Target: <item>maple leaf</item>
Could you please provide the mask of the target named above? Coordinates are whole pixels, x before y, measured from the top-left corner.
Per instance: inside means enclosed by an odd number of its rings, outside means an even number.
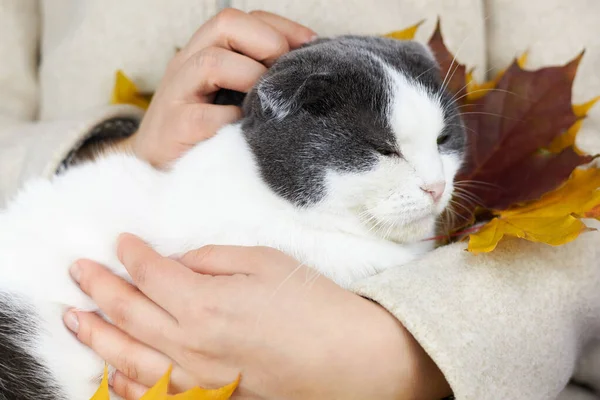
[[[424,22],[424,19],[415,24],[405,29],[391,32],[382,36],[389,38],[400,40],[413,40],[418,29]]]
[[[143,109],[147,109],[149,105],[151,97],[151,94],[147,94],[141,93],[132,80],[125,75],[123,71],[117,70],[115,76],[115,82],[111,99],[111,104],[129,104],[137,106]]]
[[[473,70],[467,71],[466,80],[467,88],[466,101],[474,101],[482,97],[491,90],[494,90],[500,80],[506,71],[505,69],[504,69],[497,73],[495,77],[488,81],[481,83],[476,82],[473,75]],[[517,60],[517,64],[523,69],[527,60],[528,53],[524,52]]]
[[[486,186],[471,186],[470,193],[479,199],[484,207],[490,209],[503,209],[515,204],[537,199],[543,194],[554,189],[567,179],[575,168],[592,160],[591,156],[577,154],[571,146],[556,153],[542,151],[578,120],[571,107],[571,88],[580,57],[562,67],[549,67],[534,71],[526,71],[520,68],[516,62],[509,67],[494,89],[481,98],[465,105],[462,114],[466,126],[469,146],[464,167],[458,177],[457,181],[485,182]]]
[[[170,378],[172,370],[172,366],[170,366],[166,373],[162,376],[160,380],[142,396],[140,400],[227,400],[231,398],[239,383],[240,377],[230,384],[217,389],[205,389],[197,387],[180,394],[174,395],[169,395],[168,393]],[[108,385],[108,367],[105,366],[103,377],[99,388],[90,400],[110,400],[110,395]]]
[[[530,71],[524,69],[527,53],[523,54],[507,68],[500,71],[490,81],[479,83],[475,81],[472,70],[468,71],[445,46],[439,20],[428,43],[439,64],[443,78],[442,87],[451,93],[461,112],[467,133],[468,146],[463,167],[457,177],[452,220],[446,221],[449,234],[446,238],[469,234],[469,250],[473,252],[492,251],[504,236],[513,236],[554,245],[565,244],[588,229],[580,218],[598,218],[600,214],[600,200],[597,189],[600,185],[595,168],[581,174],[576,168],[593,160],[594,156],[588,155],[576,147],[575,140],[587,113],[600,97],[580,105],[571,105],[571,91],[574,78],[583,53],[565,65]],[[480,224],[490,217],[494,218],[486,224]],[[570,175],[572,179],[565,184]]]
[[[589,110],[600,100],[600,96],[599,96],[583,104],[573,106],[573,113],[579,118],[566,132],[559,136],[548,146],[547,150],[554,153],[558,153],[569,147],[573,147],[574,151],[581,155],[584,153],[576,147],[575,143],[576,137]]]
[[[439,65],[443,78],[442,86],[454,95],[454,99],[459,103],[463,103],[466,99],[467,79],[466,66],[457,62],[456,57],[450,53],[443,40],[440,21],[438,20],[435,29],[428,43]]]
[[[110,395],[108,381],[108,367],[105,365],[103,376],[101,383],[98,389],[95,393],[91,398],[90,400],[110,400]]]
[[[587,155],[575,148],[574,141],[583,117],[595,101],[573,107],[571,103],[571,91],[574,78],[583,53],[564,66],[543,68],[533,71],[524,70],[525,55],[501,72],[492,80],[483,84],[474,83],[471,72],[462,78],[465,67],[457,62],[445,45],[438,25],[429,43],[441,67],[442,74],[452,76],[445,81],[455,82],[446,86],[458,100],[466,130],[468,146],[464,165],[457,177],[456,219],[450,230],[455,230],[472,224],[479,213],[495,209],[505,209],[513,205],[537,199],[545,193],[557,188],[568,178],[576,167],[590,162],[594,156]]]
[[[570,242],[589,229],[580,218],[600,218],[600,169],[592,167],[588,169],[576,169],[569,180],[559,188],[526,205],[495,212],[497,216],[475,233],[470,235],[468,250],[474,253],[487,252],[494,250],[501,239],[506,236],[511,236],[526,239],[533,242],[539,242],[557,246]]]

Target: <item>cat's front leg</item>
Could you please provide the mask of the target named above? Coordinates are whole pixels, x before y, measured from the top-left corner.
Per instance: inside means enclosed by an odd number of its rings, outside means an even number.
[[[399,267],[418,258],[434,248],[434,242],[418,242],[410,244],[400,244],[388,241],[374,240],[342,234],[319,234],[313,236],[297,253],[292,255],[344,287],[349,287],[354,281],[374,275],[390,268]]]

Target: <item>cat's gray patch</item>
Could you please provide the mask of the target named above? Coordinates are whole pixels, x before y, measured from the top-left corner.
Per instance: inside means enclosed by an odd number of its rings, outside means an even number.
[[[34,346],[33,340],[39,333],[36,327],[36,316],[33,310],[25,305],[14,297],[10,298],[6,295],[0,293],[0,400],[52,400],[65,398],[48,369],[26,349]]]
[[[281,57],[247,96],[244,103],[245,118],[242,122],[242,128],[259,166],[264,180],[278,194],[302,207],[317,203],[325,194],[324,178],[327,170],[348,171],[364,171],[374,166],[378,158],[377,153],[388,154],[397,150],[389,146],[395,139],[387,117],[392,95],[383,67],[377,58],[382,60],[414,82],[424,87],[434,96],[439,96],[444,110],[448,139],[440,146],[440,151],[462,152],[465,140],[461,121],[451,97],[441,91],[441,81],[438,68],[428,49],[415,42],[373,37],[344,36],[334,39],[321,39]]]

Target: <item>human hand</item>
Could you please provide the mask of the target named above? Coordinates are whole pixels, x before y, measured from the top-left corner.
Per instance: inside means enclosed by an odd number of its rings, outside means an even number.
[[[246,93],[275,59],[289,51],[311,40],[316,35],[312,30],[277,15],[260,11],[248,13],[233,9],[226,9],[201,26],[186,46],[177,53],[169,65],[136,134],[118,144],[121,149],[131,150],[139,157],[159,167],[165,166],[195,144],[214,135],[219,128],[240,118],[241,110],[237,107],[212,104],[215,93],[222,88]]]
[[[449,391],[442,375],[409,333],[389,314],[377,304],[346,291],[293,259],[273,249],[257,247],[209,246],[187,253],[177,260],[162,257],[136,237],[122,234],[117,252],[138,289],[93,262],[81,260],[71,271],[84,292],[91,296],[116,327],[92,313],[69,311],[64,318],[67,326],[74,327],[78,338],[119,370],[112,383],[116,393],[127,399],[136,399],[160,378],[173,362],[172,388],[175,393],[196,386],[217,387],[230,383],[241,372],[242,380],[234,398],[239,399],[355,399],[440,398]]]

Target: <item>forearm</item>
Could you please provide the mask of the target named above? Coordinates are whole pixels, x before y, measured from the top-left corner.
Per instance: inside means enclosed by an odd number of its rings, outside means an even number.
[[[490,255],[477,256],[465,252],[462,244],[439,249],[420,260],[358,283],[353,289],[358,293],[376,300],[397,317],[414,336],[441,369],[458,399],[485,399],[510,398],[546,399],[555,397],[568,381],[582,347],[600,327],[600,272],[597,259],[598,232],[585,234],[573,243],[557,247],[514,241],[509,241]]]
[[[365,321],[364,327],[369,331],[367,334],[369,338],[364,348],[370,354],[365,354],[363,359],[370,361],[364,363],[365,369],[364,373],[369,375],[373,381],[371,396],[362,398],[393,399],[441,399],[450,395],[451,390],[442,373],[433,361],[411,334],[396,318],[380,306],[367,300],[370,304],[372,321]]]

